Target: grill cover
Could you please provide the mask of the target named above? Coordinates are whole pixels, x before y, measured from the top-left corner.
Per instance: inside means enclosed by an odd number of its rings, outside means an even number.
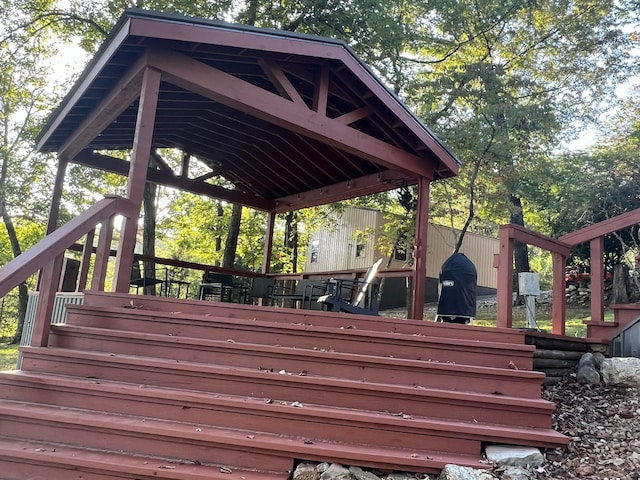
[[[444,262],[439,277],[440,285],[441,286],[437,312],[438,316],[451,317],[450,321],[456,321],[456,317],[476,318],[476,299],[477,271],[473,263],[463,253],[455,253]]]

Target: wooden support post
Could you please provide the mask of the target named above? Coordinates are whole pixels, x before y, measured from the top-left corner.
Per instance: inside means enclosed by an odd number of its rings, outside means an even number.
[[[512,328],[512,322],[513,286],[513,265],[514,241],[511,235],[511,230],[509,226],[500,227],[499,235],[499,255],[498,268],[497,291],[497,327]]]
[[[552,299],[553,297],[552,310],[552,334],[564,335],[566,330],[565,319],[566,310],[565,291],[566,256],[558,253],[552,252],[553,270]]]
[[[424,316],[424,306],[426,283],[426,278],[427,238],[429,214],[429,204],[430,182],[428,178],[420,177],[418,184],[418,204],[417,208],[414,259],[413,274],[412,309],[411,319],[422,320]]]
[[[600,236],[590,241],[591,284],[591,322],[604,322],[604,280],[605,276],[604,269],[604,237]]]
[[[124,225],[117,254],[116,262],[114,290],[118,292],[128,292],[131,278],[131,272],[137,235],[138,223],[147,175],[149,160],[151,153],[152,141],[161,76],[159,71],[148,67],[144,72],[133,146],[133,155],[129,171],[127,197],[131,202],[133,207],[131,216],[124,219]]]

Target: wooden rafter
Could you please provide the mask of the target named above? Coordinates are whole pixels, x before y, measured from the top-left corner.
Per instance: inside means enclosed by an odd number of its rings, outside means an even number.
[[[413,175],[417,174],[430,179],[434,178],[433,166],[422,158],[335,121],[308,108],[297,104],[210,66],[178,53],[169,51],[150,50],[149,55],[149,65],[163,71],[163,78],[176,85],[239,110],[303,135],[316,139],[376,163]]]

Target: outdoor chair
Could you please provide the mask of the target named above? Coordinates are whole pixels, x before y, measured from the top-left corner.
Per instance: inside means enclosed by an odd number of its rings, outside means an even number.
[[[275,278],[261,277],[253,278],[248,295],[248,303],[253,304],[261,301],[264,304],[269,305],[273,300],[273,296],[276,282]]]
[[[379,281],[376,277],[383,259],[381,258],[370,267],[362,280],[338,279],[331,279],[327,285],[327,290],[326,294],[319,297],[317,301],[330,311],[370,315],[378,315],[378,303]]]
[[[162,278],[158,278],[155,276],[149,276],[144,274],[146,273],[141,266],[141,262],[134,261],[132,265],[132,271],[130,283],[130,287],[136,288],[136,294],[138,294],[141,287],[144,293],[145,288],[160,284],[161,292],[165,291],[167,284],[167,269],[161,269],[155,271],[164,272]]]
[[[247,286],[235,285],[233,281],[233,276],[229,274],[223,274],[211,272],[205,272],[200,288],[198,298],[201,300],[209,300],[225,302],[242,303],[246,303],[247,299]]]
[[[287,301],[291,301],[301,308],[312,309],[318,298],[326,293],[327,282],[323,281],[307,279],[298,280],[293,290],[283,285],[278,286],[273,295],[273,300],[278,300],[282,303]]]

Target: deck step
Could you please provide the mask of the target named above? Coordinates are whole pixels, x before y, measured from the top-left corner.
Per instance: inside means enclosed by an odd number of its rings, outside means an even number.
[[[194,423],[174,422],[146,417],[111,414],[100,412],[5,400],[0,405],[0,424],[4,437],[35,440],[47,443],[54,443],[110,452],[125,451],[132,454],[178,461],[188,460],[194,463],[221,467],[230,465],[244,469],[256,469],[277,472],[293,469],[293,459],[304,459],[312,461],[324,461],[384,469],[396,469],[400,463],[413,471],[437,471],[450,461],[463,461],[465,465],[482,466],[482,460],[477,456],[441,453],[424,450],[418,447],[407,449],[382,448],[364,445],[329,442],[309,442],[302,438],[267,434],[243,430],[227,429]],[[176,452],[180,452],[180,458],[175,457]]]
[[[219,302],[206,302],[163,297],[153,297],[111,292],[87,291],[84,295],[84,304],[96,307],[126,307],[146,311],[182,312],[186,314],[215,315],[229,318],[252,319],[281,323],[291,323],[340,328],[353,328],[364,330],[427,336],[453,338],[507,343],[524,344],[524,331],[512,329],[471,325],[461,325],[420,320],[400,319],[380,316],[348,315],[333,312],[267,307]]]
[[[236,367],[232,368],[184,361],[168,360],[100,352],[85,352],[55,348],[22,347],[22,369],[28,371],[113,380],[146,385],[153,385],[259,398],[267,398],[277,401],[330,405],[345,408],[362,408],[365,404],[369,410],[382,411],[400,411],[406,414],[436,418],[507,425],[527,425],[537,428],[551,428],[551,415],[555,405],[545,400],[454,391],[424,387],[420,388],[343,379],[319,378]]]
[[[325,351],[334,351],[366,355],[471,365],[532,370],[534,346],[472,340],[347,329],[311,326],[302,324],[278,324],[256,320],[236,319],[180,313],[154,312],[122,308],[104,307],[97,308],[85,305],[68,305],[67,310],[67,323],[74,325],[153,333],[183,337],[205,338],[244,343],[262,344]]]
[[[451,363],[429,362],[398,358],[373,357],[356,354],[250,344],[146,333],[70,325],[52,326],[49,346],[80,350],[143,356],[247,368],[298,373],[313,376],[344,378],[353,380],[420,387],[425,386],[455,390],[523,397],[538,397],[544,374],[527,370],[502,369],[469,365],[456,365]]]
[[[359,443],[366,438],[368,443],[380,446],[408,448],[418,444],[424,449],[463,453],[479,453],[482,441],[552,447],[565,444],[567,438],[551,430],[485,425],[472,422],[458,422],[402,415],[398,412],[373,412],[307,404],[300,407],[244,397],[213,395],[202,392],[188,392],[157,387],[136,385],[103,380],[93,380],[53,375],[42,376],[26,372],[0,373],[0,398],[11,400],[37,401],[44,396],[49,404],[68,407],[94,409],[112,413],[124,413],[140,415],[153,411],[155,417],[175,421],[197,422],[231,428],[254,429],[270,433],[340,442],[356,439]]]
[[[67,446],[57,442],[47,442],[29,441],[3,436],[0,439],[0,468],[3,480],[45,479],[50,480],[184,480],[287,480],[289,475],[287,471],[275,472],[235,469],[222,471],[220,466],[201,465],[191,461],[179,461],[91,449]]]

